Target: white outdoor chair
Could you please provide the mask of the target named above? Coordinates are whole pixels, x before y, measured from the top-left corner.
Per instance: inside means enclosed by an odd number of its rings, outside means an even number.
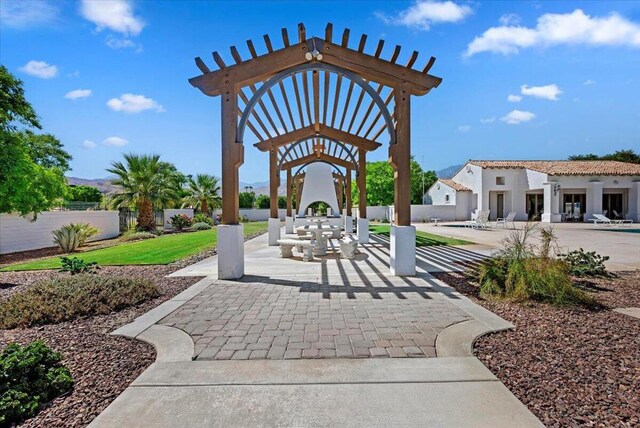
[[[500,224],[506,229],[509,222],[511,224],[514,230],[516,228],[515,225],[514,221],[516,216],[516,212],[513,212],[513,211],[508,213],[507,217],[503,218],[498,218],[495,223],[496,227]]]
[[[615,210],[612,210],[613,214],[614,214],[614,218],[617,220],[623,220],[625,216],[619,213]]]
[[[478,229],[483,229],[490,228],[489,218],[490,210],[483,210],[478,213],[476,220],[465,221],[465,226]]]

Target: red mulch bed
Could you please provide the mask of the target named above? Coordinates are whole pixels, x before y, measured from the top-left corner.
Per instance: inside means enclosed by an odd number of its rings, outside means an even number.
[[[580,426],[611,426],[640,427],[640,320],[614,312],[610,309],[620,307],[640,307],[640,271],[620,273],[614,278],[589,280],[587,287],[603,308],[596,310],[580,308],[560,308],[548,304],[485,300],[478,297],[478,288],[461,274],[439,273],[434,275],[516,326],[515,330],[481,337],[474,346],[476,355],[544,424],[551,427]]]
[[[164,266],[140,266],[104,267],[99,271],[99,275],[115,275],[138,276],[153,279],[161,290],[162,296],[137,306],[107,315],[84,318],[58,324],[24,329],[0,330],[0,349],[10,342],[27,343],[39,338],[54,350],[63,354],[65,363],[71,371],[74,381],[74,389],[69,395],[55,399],[35,417],[24,422],[24,427],[75,427],[86,426],[103,410],[138,376],[155,360],[155,350],[150,344],[108,334],[182,291],[200,279],[196,277],[178,278],[163,277],[186,263]],[[27,272],[0,272],[0,298],[4,298],[38,279],[49,278],[61,274],[55,271],[31,271]]]

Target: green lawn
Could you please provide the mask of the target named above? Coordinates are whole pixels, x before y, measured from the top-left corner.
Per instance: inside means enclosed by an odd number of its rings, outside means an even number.
[[[441,236],[421,231],[416,231],[416,247],[431,246],[441,246],[464,245],[473,244],[472,242],[450,237]],[[370,232],[388,237],[390,234],[390,225],[369,225]]]
[[[217,242],[217,231],[215,227],[211,230],[167,235],[152,239],[141,241],[125,243],[105,248],[73,254],[87,262],[96,262],[100,265],[143,265],[166,264],[197,254],[215,247]],[[55,256],[30,262],[8,266],[0,270],[7,271],[54,269],[60,268],[60,261],[59,256]],[[243,224],[245,236],[267,230],[267,222],[252,222]]]

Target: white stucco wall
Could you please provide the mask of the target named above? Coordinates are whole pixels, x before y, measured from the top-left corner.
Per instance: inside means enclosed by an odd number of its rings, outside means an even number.
[[[326,203],[332,208],[332,212],[339,216],[339,212],[333,177],[333,170],[331,165],[321,162],[313,162],[306,167],[306,172],[305,177],[298,214],[305,215],[308,206],[312,203],[318,201],[322,201]]]
[[[270,216],[270,209],[239,209],[239,218],[246,217],[250,221],[267,221]],[[286,216],[286,209],[279,209],[278,211],[279,219],[284,221]],[[221,210],[217,210],[215,214],[221,214]]]
[[[119,215],[117,211],[54,211],[39,214],[36,221],[32,223],[29,219],[16,215],[0,214],[0,254],[4,254],[51,247],[55,246],[52,236],[52,231],[71,223],[87,223],[99,229],[100,233],[91,240],[98,240],[111,238],[119,236]]]

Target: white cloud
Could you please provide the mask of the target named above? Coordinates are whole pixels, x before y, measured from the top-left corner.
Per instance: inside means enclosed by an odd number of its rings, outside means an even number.
[[[56,21],[58,17],[58,9],[52,4],[45,0],[33,0],[29,1],[21,0],[2,0],[2,5],[0,8],[0,22],[4,26],[21,29],[46,24],[50,24]]]
[[[528,85],[521,85],[521,94],[524,95],[551,100],[558,101],[558,95],[562,93],[559,87],[555,84],[551,84],[549,85],[536,87],[536,86],[529,87]]]
[[[480,120],[481,123],[486,124],[490,123],[494,123],[496,119],[495,117],[488,117],[490,118],[485,118]]]
[[[27,64],[20,68],[20,70],[30,75],[45,79],[56,77],[58,70],[57,66],[49,64],[43,61],[30,60]]]
[[[534,113],[526,111],[517,110],[513,110],[503,117],[500,120],[509,124],[518,124],[529,121],[535,118],[536,116]]]
[[[469,125],[463,125],[458,127],[458,131],[462,133],[466,133],[470,131],[471,130],[471,126]]]
[[[459,5],[451,1],[444,1],[444,2],[428,0],[419,0],[407,9],[399,12],[396,16],[392,17],[379,13],[376,15],[387,24],[403,25],[408,27],[417,28],[424,30],[429,30],[430,26],[435,23],[446,23],[459,22],[472,13],[473,11],[469,6],[463,5]]]
[[[88,89],[77,89],[69,92],[64,96],[65,98],[74,100],[77,99],[84,98],[88,97],[92,95],[92,91]]]
[[[141,44],[137,43],[132,40],[128,38],[119,38],[108,35],[105,42],[107,46],[113,49],[135,49],[136,53],[140,53],[143,49]]]
[[[108,99],[107,106],[115,111],[120,111],[128,113],[138,113],[147,110],[154,110],[157,112],[161,112],[165,111],[162,105],[159,104],[154,100],[141,95],[127,93],[122,95],[118,98]]]
[[[108,146],[112,146],[121,147],[129,143],[126,139],[120,137],[114,136],[106,138],[102,143]]]
[[[592,85],[596,84],[596,81],[594,80],[589,79],[583,82],[585,83],[582,83],[586,86]]]
[[[82,143],[82,145],[84,148],[91,149],[95,148],[98,145],[94,142],[89,140],[84,140]]]
[[[481,52],[492,52],[506,55],[518,53],[523,48],[556,46],[564,44],[569,45],[604,46],[623,46],[640,47],[640,25],[625,18],[614,12],[604,17],[592,17],[585,14],[581,9],[577,9],[571,13],[561,14],[545,14],[539,17],[535,29],[521,26],[505,25],[490,28],[481,35],[475,38],[468,46],[464,56],[468,57]]]
[[[134,16],[132,4],[126,0],[82,0],[80,12],[84,18],[96,24],[98,32],[105,28],[127,35],[138,35],[146,25],[141,18]]]
[[[510,14],[505,14],[500,17],[499,20],[500,24],[504,26],[509,26],[518,25],[521,21],[521,19],[519,15],[512,13],[508,13]]]
[[[510,102],[520,102],[522,99],[522,97],[517,95],[510,94],[509,96],[508,94],[507,100]]]

